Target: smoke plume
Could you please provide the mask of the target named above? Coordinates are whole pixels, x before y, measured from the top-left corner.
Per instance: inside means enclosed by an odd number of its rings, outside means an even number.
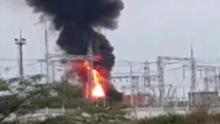
[[[107,69],[109,73],[114,65],[115,57],[113,54],[113,48],[110,43],[103,34],[102,34],[94,29],[98,29],[103,28],[109,29],[113,29],[117,28],[117,19],[120,15],[121,11],[124,8],[122,0],[26,0],[29,6],[34,7],[34,12],[38,13],[42,13],[43,16],[47,15],[52,18],[52,22],[54,25],[56,30],[60,30],[61,32],[59,37],[56,43],[68,54],[74,54],[74,55],[78,54],[83,55],[87,54],[89,44],[91,44],[93,49],[94,54],[101,56],[101,60],[95,63],[95,65],[102,66]]]
[[[95,31],[94,28],[102,28],[113,29],[117,28],[117,19],[120,15],[120,13],[123,8],[123,2],[120,0],[26,0],[27,3],[34,8],[34,12],[41,12],[45,15],[52,17],[52,21],[56,29],[61,31],[59,39],[57,40],[57,44],[65,51],[70,54],[86,54],[89,42],[92,42],[93,49],[94,53],[102,56],[103,58],[101,64],[105,66],[107,69],[111,70],[114,64],[114,60],[115,58],[113,54],[113,49],[108,40],[100,33]]]

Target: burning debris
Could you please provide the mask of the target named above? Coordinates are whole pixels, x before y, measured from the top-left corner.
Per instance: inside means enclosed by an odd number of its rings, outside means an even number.
[[[80,78],[84,84],[84,89],[87,89],[85,83],[88,83],[88,73],[92,72],[91,74],[93,81],[90,82],[93,85],[90,85],[90,95],[97,97],[108,97],[114,99],[121,99],[121,94],[114,89],[113,85],[109,82],[110,77],[110,73],[114,65],[115,57],[113,54],[113,48],[105,36],[95,30],[101,28],[113,29],[117,28],[117,19],[120,15],[120,13],[124,6],[122,0],[26,0],[27,4],[33,7],[35,12],[42,12],[44,17],[46,15],[52,18],[52,22],[54,25],[56,30],[60,30],[61,32],[59,37],[57,43],[67,54],[80,55],[86,55],[88,52],[88,48],[91,44],[92,48],[92,52],[100,58],[99,61],[95,61],[92,69],[87,62],[74,62],[74,66],[79,65],[76,71],[79,74]]]

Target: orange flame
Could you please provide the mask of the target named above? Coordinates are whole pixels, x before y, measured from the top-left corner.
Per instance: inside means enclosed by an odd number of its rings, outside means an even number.
[[[102,77],[98,71],[94,70],[92,70],[94,87],[92,89],[92,96],[95,98],[104,98],[105,97],[105,93],[101,83],[102,81],[101,82]]]
[[[91,76],[92,81],[87,83],[89,83],[89,97],[90,95],[91,99],[95,99],[104,98],[106,97],[105,90],[103,86],[105,82],[106,81],[104,76],[101,74],[102,73],[97,70],[99,69],[91,68],[88,61],[84,61],[83,66],[86,69],[87,73],[91,73],[92,78]]]

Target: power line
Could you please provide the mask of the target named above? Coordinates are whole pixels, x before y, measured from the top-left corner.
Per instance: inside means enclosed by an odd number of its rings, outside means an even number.
[[[17,59],[13,58],[0,58],[0,61],[13,62],[17,62]],[[23,61],[37,61],[42,60],[44,59],[36,58],[37,59],[34,58],[32,59],[23,59]]]

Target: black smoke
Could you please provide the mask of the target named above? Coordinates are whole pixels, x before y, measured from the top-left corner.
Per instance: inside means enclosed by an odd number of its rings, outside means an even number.
[[[56,30],[60,30],[61,32],[59,37],[56,43],[68,54],[81,54],[85,55],[87,52],[89,44],[91,44],[95,55],[99,55],[103,58],[101,60],[95,63],[95,66],[102,66],[109,70],[109,76],[115,61],[115,57],[113,54],[113,48],[110,43],[103,34],[96,31],[97,29],[104,28],[109,29],[113,29],[117,28],[117,18],[119,17],[122,10],[124,6],[122,0],[26,0],[29,6],[34,7],[34,12],[38,13],[42,13],[42,17],[46,15],[52,18],[52,22],[54,25]]]
[[[27,3],[34,8],[35,13],[41,12],[42,14],[50,16],[54,25],[57,30],[61,30],[60,35],[56,43],[65,51],[70,54],[86,54],[89,43],[90,41],[92,45],[94,53],[103,57],[103,61],[99,63],[106,67],[107,69],[111,70],[114,64],[114,60],[115,58],[113,54],[113,48],[110,44],[108,40],[100,33],[95,31],[94,28],[102,28],[113,29],[117,28],[117,19],[120,15],[120,13],[124,6],[122,0],[26,0]]]

